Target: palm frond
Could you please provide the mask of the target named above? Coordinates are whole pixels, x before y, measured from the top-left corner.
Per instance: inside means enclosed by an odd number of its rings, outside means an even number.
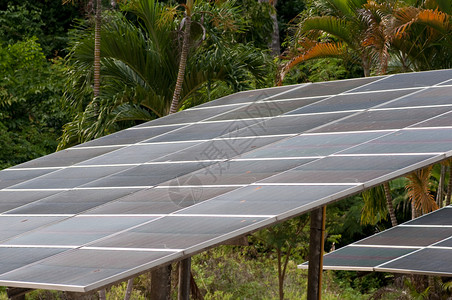
[[[311,31],[321,31],[329,34],[343,41],[353,48],[356,43],[357,39],[356,34],[356,25],[349,21],[335,17],[331,16],[324,16],[320,17],[315,17],[306,19],[302,24],[302,29],[304,32]]]
[[[407,178],[409,181],[406,187],[407,194],[411,202],[415,207],[418,211],[422,211],[422,213],[427,213],[432,211],[438,209],[438,207],[435,201],[433,196],[430,192],[430,178],[432,167],[432,165],[423,169],[414,172],[408,175]]]
[[[388,212],[384,191],[382,186],[376,186],[378,187],[371,188],[363,192],[362,195],[364,201],[364,205],[362,209],[361,218],[361,224],[369,224],[374,225],[383,220],[387,220]]]
[[[450,33],[451,28],[449,22],[450,16],[438,10],[421,10],[417,16],[417,22],[428,26],[444,34]]]
[[[340,57],[346,53],[346,48],[342,42],[331,42],[327,43],[316,43],[310,48],[306,50],[300,54],[294,57],[287,63],[284,66],[279,73],[278,85],[282,85],[283,80],[287,73],[297,65],[302,62],[309,60],[318,58],[333,57]]]

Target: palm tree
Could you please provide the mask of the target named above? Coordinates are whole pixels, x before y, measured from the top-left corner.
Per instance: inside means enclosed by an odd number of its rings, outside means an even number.
[[[390,220],[393,227],[398,225],[393,205],[393,201],[389,184],[389,182],[383,183],[383,185],[368,189],[362,193],[364,204],[362,211],[361,218],[361,224],[370,224],[374,225],[383,220],[387,220],[387,216],[389,213]]]
[[[177,31],[181,24],[171,9],[153,0],[141,0],[127,9],[128,17],[137,19],[130,21],[123,15],[117,12],[107,12],[101,30],[102,44],[101,54],[102,80],[100,96],[91,102],[88,96],[92,89],[93,36],[91,32],[81,30],[75,35],[72,50],[69,56],[69,83],[66,98],[77,111],[75,119],[66,125],[60,148],[101,136],[134,124],[138,121],[147,121],[169,114],[175,90],[180,63]],[[251,87],[258,87],[264,84],[265,77],[271,64],[268,57],[249,44],[239,44],[228,42],[229,35],[236,29],[233,17],[236,12],[228,10],[228,6],[216,7],[204,2],[198,9],[204,13],[196,15],[201,20],[194,20],[192,25],[190,54],[187,58],[180,94],[180,98],[174,110],[211,99],[218,94],[222,95],[247,88],[247,84],[251,83]],[[232,21],[223,22],[217,16],[217,12],[226,18]],[[206,40],[199,46],[202,36],[206,36]],[[199,25],[204,18],[204,26]]]
[[[385,73],[389,58],[389,43],[391,36],[389,31],[390,17],[393,2],[380,4],[370,0],[330,0],[333,15],[326,15],[309,17],[299,23],[292,47],[287,56],[289,60],[282,68],[277,81],[281,84],[286,74],[296,65],[307,60],[325,57],[344,57],[344,55],[350,55],[359,61],[364,71],[364,76],[370,76],[373,61],[378,63],[377,73]]]
[[[392,45],[403,70],[413,70],[417,71],[452,67],[452,23],[452,10],[450,1],[431,0],[433,1],[426,1],[419,7],[411,6],[398,8],[394,12],[394,34]]]
[[[430,181],[431,171],[433,166],[430,166],[423,169],[418,170],[408,175],[407,178],[409,182],[406,187],[408,197],[411,202],[412,208],[412,217],[413,219],[417,217],[421,214],[424,214],[432,211],[438,209],[438,205],[437,205],[433,196],[430,191]]]

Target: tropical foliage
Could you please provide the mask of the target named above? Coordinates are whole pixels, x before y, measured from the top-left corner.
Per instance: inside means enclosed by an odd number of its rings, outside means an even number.
[[[72,48],[69,58],[70,68],[68,89],[66,94],[71,106],[78,110],[76,118],[66,126],[61,145],[62,147],[104,135],[135,123],[150,120],[168,114],[178,72],[181,37],[180,33],[181,19],[177,18],[177,8],[170,8],[152,0],[141,0],[123,7],[127,14],[112,12],[105,15],[101,33],[102,47],[102,84],[100,96],[91,101],[93,49],[93,32],[82,27],[73,34]],[[222,5],[213,5],[206,2],[197,4],[194,8],[199,10],[200,14],[193,14],[192,36],[180,98],[177,109],[213,99],[213,96],[265,85],[265,75],[269,73],[270,59],[250,43],[233,43],[234,32],[246,30],[238,17],[241,12],[229,2]]]
[[[281,85],[287,73],[300,63],[308,60],[326,57],[340,57],[346,60],[353,60],[361,65],[365,77],[374,74],[384,74],[388,72],[409,71],[416,71],[443,68],[449,68],[451,64],[451,6],[449,1],[412,1],[411,6],[406,2],[397,0],[385,1],[361,0],[332,0],[321,1],[322,9],[321,15],[315,14],[300,19],[290,40],[290,46],[284,58],[288,60],[283,64],[277,82]]]

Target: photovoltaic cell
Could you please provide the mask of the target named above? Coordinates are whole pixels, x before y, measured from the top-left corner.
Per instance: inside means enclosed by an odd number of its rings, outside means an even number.
[[[32,168],[46,168],[61,167],[70,166],[88,159],[119,149],[121,147],[106,147],[104,148],[97,148],[93,149],[89,148],[85,149],[81,148],[73,148],[61,151],[27,162],[18,165],[11,168],[11,169]]]
[[[179,151],[197,144],[197,142],[181,142],[179,143],[168,143],[138,144],[124,148],[80,163],[79,165],[98,165],[121,164],[136,164],[148,162],[166,155],[171,152]]]
[[[452,267],[452,257],[450,254],[451,249],[432,249],[426,248],[409,255],[388,263],[376,268],[377,271],[403,273],[414,273],[432,275],[452,276],[451,265]]]
[[[204,166],[198,162],[192,162],[188,163],[176,163],[178,164],[167,163],[144,165],[137,166],[107,177],[97,180],[96,180],[84,185],[84,187],[123,187],[144,186],[144,187],[157,185],[165,181],[170,180],[202,168]]]
[[[62,169],[25,182],[9,187],[11,189],[63,189],[74,188],[90,182],[99,178],[119,172],[128,168],[124,166],[103,166],[101,167],[82,167]]]
[[[416,251],[416,249],[410,248],[406,248],[364,247],[352,246],[354,247],[346,247],[336,250],[334,255],[326,255],[323,260],[325,269],[341,270],[353,270],[355,269],[365,271],[373,271],[373,267],[377,266],[381,264]],[[308,263],[302,264],[307,268]]]
[[[392,228],[384,232],[384,234],[378,234],[356,243],[358,245],[382,245],[405,246],[410,246],[425,247],[440,241],[448,237],[452,236],[452,228],[445,227],[441,228],[431,227],[418,227],[400,226],[398,227]]]
[[[169,183],[171,187],[163,188],[155,188],[143,190],[111,202],[86,212],[85,214],[167,214],[172,213],[183,208],[188,207],[206,200],[236,189],[238,187],[208,187],[202,186],[184,187],[182,181],[176,180]]]
[[[201,109],[190,109],[182,111],[176,114],[172,114],[149,122],[144,123],[135,127],[136,128],[156,126],[163,125],[167,126],[169,124],[181,124],[197,122],[203,120],[208,119],[231,110],[233,110],[237,107],[223,106],[225,107],[216,107]]]
[[[60,248],[0,248],[0,273],[2,274],[25,266],[36,262],[48,257],[49,257],[60,253],[68,249]]]
[[[420,127],[437,127],[448,126],[452,126],[452,113],[450,112],[446,112],[446,113],[433,117],[425,121],[419,122],[418,124],[411,126],[415,128]]]
[[[238,189],[204,202],[199,205],[193,205],[175,214],[204,214],[208,215],[220,212],[223,214],[236,215],[276,215],[299,208],[303,207],[307,210],[317,201],[327,198],[332,195],[336,195],[350,189],[354,189],[354,185],[306,186],[294,186],[286,185],[276,186],[254,185]],[[283,194],[280,190],[284,190]]]
[[[387,156],[383,157],[379,156],[334,156],[315,161],[290,170],[261,181],[263,183],[351,183],[363,183],[405,168],[411,165],[418,163],[433,156],[422,155],[410,156]]]
[[[275,99],[284,98],[284,96],[276,97],[274,96],[276,95],[287,92],[287,91],[299,89],[305,85],[297,85],[295,86],[286,86],[263,89],[251,91],[246,91],[226,96],[217,100],[211,101],[196,107],[200,108],[234,104],[244,103],[261,101],[268,98]]]
[[[89,245],[92,247],[99,247],[114,248],[118,247],[152,249],[184,249],[209,240],[213,239],[242,228],[246,227],[264,220],[266,218],[252,217],[254,218],[244,217],[227,217],[229,218],[208,216],[202,217],[168,216],[156,220],[145,225],[140,226],[128,231]]]
[[[164,142],[179,141],[202,140],[210,140],[210,139],[225,135],[230,135],[242,128],[249,126],[257,122],[257,120],[240,120],[238,121],[222,122],[206,124],[194,124],[161,136],[159,137],[148,140],[145,142]]]
[[[247,153],[241,156],[242,159],[253,158],[274,158],[279,157],[283,158],[294,157],[299,157],[326,156],[365,142],[389,133],[387,132],[352,132],[354,133],[334,134],[302,135],[280,141],[272,144]]]
[[[406,153],[408,149],[413,149],[409,152],[414,153],[446,152],[452,149],[452,128],[435,129],[403,130],[384,136],[362,145],[345,150],[340,154],[373,154],[396,153]]]
[[[212,121],[218,120],[222,120],[258,118],[270,117],[277,116],[290,111],[298,109],[305,106],[319,101],[325,98],[323,97],[318,97],[314,98],[310,98],[297,100],[287,101],[266,101],[258,103],[253,103],[249,105],[244,106],[240,108],[230,112],[211,119]]]
[[[39,214],[77,214],[88,210],[114,200],[118,199],[136,192],[136,189],[118,189],[106,190],[102,189],[98,190],[94,189],[89,189],[87,190],[76,190],[64,191],[34,202],[21,206],[6,212],[6,214],[26,214],[30,215]]]
[[[255,161],[229,161],[216,163],[199,171],[183,176],[179,177],[178,180],[185,185],[217,185],[240,184],[249,184],[301,165],[314,160],[312,159],[295,159],[291,160],[277,160]]]
[[[451,107],[433,107],[427,108],[421,107],[419,108],[415,108],[404,110],[397,109],[391,110],[373,110],[360,113],[335,123],[312,131],[313,132],[334,132],[353,131],[376,130],[398,129],[410,126],[429,118],[431,118],[451,110]]]
[[[425,87],[439,84],[445,81],[450,79],[452,76],[452,70],[441,70],[439,71],[422,72],[412,73],[398,74],[386,77],[384,79],[380,80],[368,85],[352,90],[352,92],[370,91],[381,90],[397,89],[408,88]]]
[[[58,191],[20,191],[22,192],[0,190],[0,214],[8,211],[38,200],[43,199],[51,195],[58,193]]]
[[[452,124],[452,101],[449,96],[450,87],[440,83],[450,80],[452,70],[415,73],[280,87],[238,93],[113,134],[0,172],[0,284],[7,286],[53,289],[83,292],[97,289],[182,258],[219,244],[360,192],[365,189],[452,156],[452,142],[449,137]],[[425,250],[435,250],[452,247],[452,228],[446,211],[402,226],[342,249],[340,257],[328,254],[325,261],[343,268],[350,262],[353,269],[378,270],[385,268],[396,270],[395,262],[406,268],[406,259]],[[415,272],[430,272],[420,259]],[[354,251],[347,257],[348,248]]]
[[[21,235],[27,232],[46,225],[52,224],[52,223],[64,220],[67,217],[59,216],[6,216],[2,215],[0,218],[0,243],[15,236]]]
[[[285,138],[284,136],[278,137],[253,137],[245,139],[233,139],[237,136],[231,136],[229,140],[228,136],[223,139],[213,140],[201,143],[195,146],[168,155],[155,160],[157,162],[195,161],[196,161],[201,168],[206,167],[215,162],[209,162],[209,160],[226,160],[234,158],[242,154]]]
[[[20,170],[11,169],[4,171],[0,171],[0,189],[6,188],[13,185],[38,177],[51,172],[55,170],[51,169],[42,169],[26,170],[28,171]]]
[[[74,147],[91,147],[100,146],[123,145],[132,144],[140,142],[156,137],[160,135],[177,129],[183,127],[183,125],[171,125],[173,126],[155,127],[134,129],[130,129],[117,132],[85,143]]]
[[[342,93],[353,89],[363,85],[368,84],[379,79],[379,77],[368,77],[366,78],[352,79],[340,81],[335,81],[316,83],[308,84],[298,89],[295,89],[284,94],[273,97],[270,99],[287,99],[309,97],[313,97],[334,95]]]
[[[369,93],[351,94],[352,95],[347,94],[334,96],[322,101],[319,101],[311,105],[305,106],[287,113],[288,115],[295,114],[307,114],[312,113],[333,112],[337,111],[360,110],[368,109],[375,106],[382,104],[388,101],[401,97],[414,92],[411,90],[396,90],[398,91],[378,92]]]
[[[437,87],[435,88],[430,88],[419,92],[415,92],[409,95],[381,106],[378,108],[391,108],[410,107],[421,106],[444,105],[451,105],[452,87]]]
[[[152,267],[149,262],[157,261],[163,257],[172,255],[168,252],[132,251],[116,251],[100,250],[78,249],[69,251],[52,257],[37,264],[31,265],[25,269],[17,269],[8,274],[0,275],[0,281],[7,282],[26,282],[31,283],[35,282],[37,277],[42,285],[51,285],[57,282],[67,286],[66,290],[73,291],[83,291],[83,287],[87,285],[91,285],[106,278],[110,278],[115,281],[122,278],[114,276],[120,276],[127,271],[148,264]]]
[[[2,245],[39,246],[43,245],[50,246],[80,246],[90,242],[143,223],[155,219],[152,217],[144,217],[136,216],[132,217],[110,216],[77,216],[31,231],[10,239],[2,243]]]
[[[319,126],[333,122],[345,117],[352,115],[352,112],[339,112],[341,113],[308,115],[296,116],[298,115],[279,117],[263,121],[252,126],[250,126],[234,133],[237,137],[262,136],[288,134],[296,134],[313,129]]]

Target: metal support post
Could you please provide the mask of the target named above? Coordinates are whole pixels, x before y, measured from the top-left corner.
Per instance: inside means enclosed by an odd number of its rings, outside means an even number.
[[[325,228],[326,210],[326,206],[322,207],[311,212],[310,242],[309,249],[308,285],[307,298],[309,300],[321,300],[322,271],[323,267],[324,238]]]
[[[191,267],[191,258],[189,257],[180,261],[179,268],[179,279],[178,296],[178,300],[189,300],[190,292]]]

